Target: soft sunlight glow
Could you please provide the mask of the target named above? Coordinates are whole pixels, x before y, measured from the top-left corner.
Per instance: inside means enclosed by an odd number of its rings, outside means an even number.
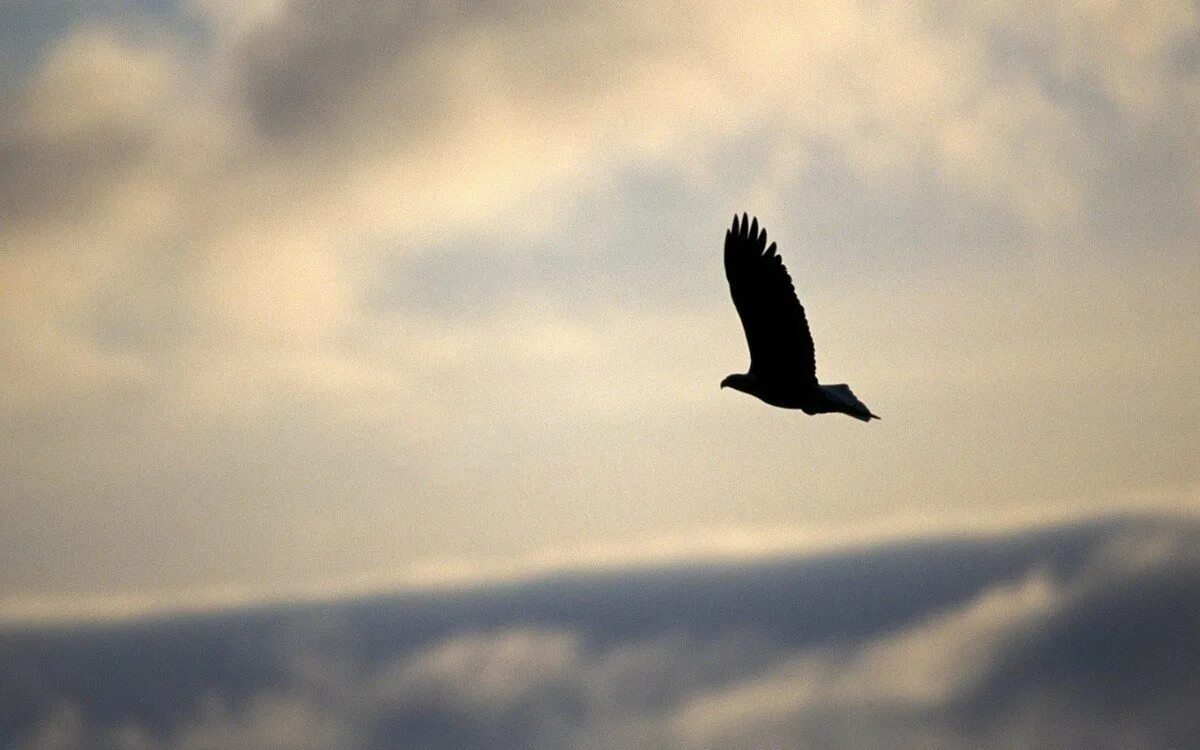
[[[198,1],[136,10],[105,3],[32,18],[28,38],[14,39],[0,135],[0,364],[4,369],[0,599],[27,602],[115,596],[136,592],[210,591],[254,580],[254,596],[451,559],[467,566],[659,537],[698,540],[711,528],[858,528],[911,517],[930,534],[975,516],[993,521],[1196,508],[1200,394],[1197,372],[1197,83],[1190,46],[1199,23],[1192,3],[1002,6],[763,5],[733,14],[725,3],[504,6]],[[772,228],[809,310],[823,380],[852,383],[886,419],[868,433],[720,397],[719,380],[745,353],[719,265],[727,216],[748,207]]]

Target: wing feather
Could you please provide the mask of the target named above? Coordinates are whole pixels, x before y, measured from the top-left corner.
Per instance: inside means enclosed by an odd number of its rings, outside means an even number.
[[[767,247],[766,231],[760,229],[756,218],[751,221],[744,213],[740,222],[736,214],[725,241],[724,263],[732,297],[743,325],[751,356],[750,373],[765,379],[816,384],[814,347],[804,310],[795,292],[793,284],[774,243]]]

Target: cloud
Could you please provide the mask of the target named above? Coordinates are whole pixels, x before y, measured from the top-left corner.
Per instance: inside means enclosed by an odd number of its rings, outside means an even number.
[[[630,574],[642,569],[678,569],[760,565],[810,556],[854,554],[877,546],[925,544],[944,533],[939,523],[896,516],[886,523],[838,524],[823,528],[715,526],[686,533],[615,542],[541,549],[515,557],[435,557],[419,563],[281,585],[228,584],[199,588],[82,595],[69,597],[28,595],[0,598],[0,628],[47,627],[144,621],[188,615],[210,615],[246,608],[300,605],[398,594],[442,594],[485,586],[511,586],[560,577]],[[987,540],[1036,527],[1042,520],[1041,515],[1002,519],[961,518],[956,524],[955,536],[967,540]],[[1151,562],[1174,552],[1175,539],[1146,535],[1123,547],[1114,546],[1097,555],[1097,566],[1112,557],[1118,569],[1141,560]],[[1056,523],[1081,521],[1069,513],[1054,519]]]
[[[671,721],[687,747],[765,747],[780,743],[799,745],[832,741],[837,746],[871,746],[891,740],[903,746],[933,741],[969,747],[971,738],[957,735],[939,714],[992,669],[993,663],[1060,605],[1063,594],[1045,574],[1031,573],[1025,580],[989,588],[963,606],[939,613],[900,632],[847,649],[830,648],[805,651],[740,684],[694,697],[677,710]]]
[[[1019,533],[986,541],[941,540],[914,546],[870,547],[845,555],[794,560],[781,564],[634,572],[408,598],[392,604],[380,599],[94,629],[26,631],[0,653],[0,667],[10,678],[25,668],[25,679],[5,681],[7,711],[0,713],[0,738],[20,737],[28,746],[79,746],[104,742],[116,747],[649,747],[901,746],[992,747],[1136,742],[1142,747],[1176,746],[1194,731],[1194,612],[1200,603],[1195,583],[1194,525],[1115,522]],[[115,664],[93,660],[96,638],[110,645]],[[132,648],[155,679],[123,657]],[[90,689],[102,674],[108,675],[103,698]],[[956,581],[966,570],[978,573],[966,588]]]

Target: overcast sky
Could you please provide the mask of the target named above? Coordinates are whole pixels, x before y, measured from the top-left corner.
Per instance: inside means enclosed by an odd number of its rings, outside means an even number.
[[[1193,2],[862,3],[845,0],[731,11],[728,3],[220,1],[80,3],[0,0],[0,518],[0,619],[122,611],[151,602],[324,592],[556,567],[835,545],[846,540],[1003,527],[1116,512],[1200,511],[1200,11]],[[813,328],[821,380],[849,383],[882,422],[785,412],[717,386],[749,361],[719,260],[724,228],[739,211],[757,215],[783,254]]]

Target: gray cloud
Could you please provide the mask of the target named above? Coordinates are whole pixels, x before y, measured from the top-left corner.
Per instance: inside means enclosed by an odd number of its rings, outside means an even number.
[[[0,654],[6,689],[0,736],[20,747],[570,747],[757,748],[783,745],[993,747],[1018,745],[1171,747],[1186,743],[1198,730],[1194,719],[1197,588],[1194,524],[1119,521],[977,541],[941,541],[730,569],[682,569],[531,583],[455,594],[237,613],[197,619],[8,634]],[[117,661],[94,661],[101,641]],[[140,666],[122,660],[129,649],[137,649]]]
[[[134,130],[101,129],[90,132],[66,135],[47,142],[41,142],[18,135],[0,135],[0,195],[11,221],[22,222],[35,217],[43,220],[54,212],[60,217],[77,215],[91,204],[97,194],[112,190],[131,165],[145,158],[150,146],[148,134]]]
[[[401,139],[445,122],[449,103],[445,101],[444,74],[428,59],[449,34],[468,31],[460,24],[471,17],[446,5],[423,3],[387,6],[353,3],[342,7],[320,2],[299,2],[285,5],[280,13],[255,29],[240,45],[238,73],[245,86],[246,103],[263,132],[273,138],[293,139],[303,134],[320,141],[376,131],[385,124]],[[447,51],[447,63],[453,63],[453,47]]]

